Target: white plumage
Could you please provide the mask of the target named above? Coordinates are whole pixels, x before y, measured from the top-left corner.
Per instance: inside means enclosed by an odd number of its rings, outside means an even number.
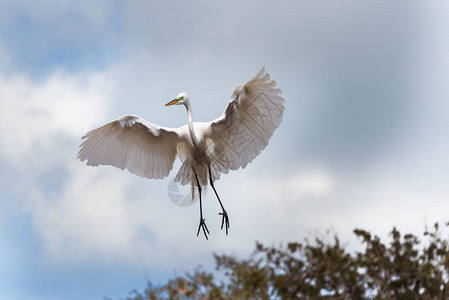
[[[207,181],[212,186],[222,208],[222,228],[225,223],[228,234],[229,219],[213,184],[224,173],[246,167],[268,144],[270,138],[282,120],[284,108],[280,89],[275,88],[276,84],[262,68],[249,82],[236,88],[222,116],[210,122],[193,122],[189,98],[184,92],[166,105],[185,105],[188,116],[188,124],[178,128],[168,128],[156,125],[134,115],[125,115],[101,127],[91,131],[81,138],[86,140],[81,144],[78,158],[82,161],[87,160],[87,166],[110,165],[123,169],[128,169],[131,173],[152,179],[161,179],[169,175],[176,157],[182,161],[182,165],[174,180],[184,185],[189,183],[197,187],[200,201],[200,223],[197,235],[202,227],[205,237],[209,232],[202,216],[201,188],[207,186]]]

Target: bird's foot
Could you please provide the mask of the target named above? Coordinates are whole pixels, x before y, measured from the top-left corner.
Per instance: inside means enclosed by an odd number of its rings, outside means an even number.
[[[205,236],[208,241],[208,236],[206,235],[210,234],[206,224],[205,221],[205,219],[201,218],[200,217],[200,222],[197,233],[197,237],[199,234],[201,229],[202,229]]]
[[[230,226],[228,214],[227,215],[226,209],[225,211],[224,208],[222,213],[219,213],[219,215],[222,215],[222,221],[221,228],[222,230],[224,225],[226,229],[226,235],[228,235],[228,230]]]

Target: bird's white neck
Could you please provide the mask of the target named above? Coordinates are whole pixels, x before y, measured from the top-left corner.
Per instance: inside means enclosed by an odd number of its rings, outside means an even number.
[[[188,123],[189,131],[192,142],[195,147],[198,147],[198,142],[194,131],[192,114],[191,109],[190,103],[186,101],[185,106],[187,111],[188,119]]]

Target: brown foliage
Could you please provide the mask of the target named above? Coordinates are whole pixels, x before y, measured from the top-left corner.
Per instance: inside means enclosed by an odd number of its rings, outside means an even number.
[[[193,272],[173,279],[163,286],[153,287],[150,282],[143,294],[136,291],[126,300],[173,299],[448,299],[449,261],[449,251],[448,240],[443,238],[439,224],[435,224],[431,231],[425,230],[422,242],[413,234],[402,235],[395,227],[390,234],[391,241],[385,245],[380,238],[364,230],[356,229],[354,233],[364,247],[363,251],[351,253],[342,246],[336,235],[330,242],[318,237],[312,242],[306,240],[302,243],[294,242],[278,247],[267,247],[257,242],[255,252],[248,258],[241,259],[225,255],[215,255],[216,269],[224,272],[224,281],[217,282],[213,274],[198,269]]]

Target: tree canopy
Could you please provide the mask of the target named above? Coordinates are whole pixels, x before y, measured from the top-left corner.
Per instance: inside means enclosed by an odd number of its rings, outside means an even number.
[[[402,234],[394,227],[390,233],[388,242],[384,243],[379,237],[361,229],[355,229],[354,232],[362,246],[362,251],[349,251],[335,234],[331,239],[316,237],[311,240],[306,239],[302,242],[293,242],[274,247],[257,243],[254,252],[247,258],[240,259],[232,256],[214,254],[216,269],[214,273],[208,272],[198,268],[192,272],[172,279],[162,286],[155,286],[149,283],[147,288],[142,292],[134,290],[128,300],[179,299],[408,299],[449,299],[449,261],[448,239],[443,237],[444,231],[437,222],[430,230],[426,228],[421,238],[412,234]],[[217,276],[218,272],[223,272],[225,276]]]

